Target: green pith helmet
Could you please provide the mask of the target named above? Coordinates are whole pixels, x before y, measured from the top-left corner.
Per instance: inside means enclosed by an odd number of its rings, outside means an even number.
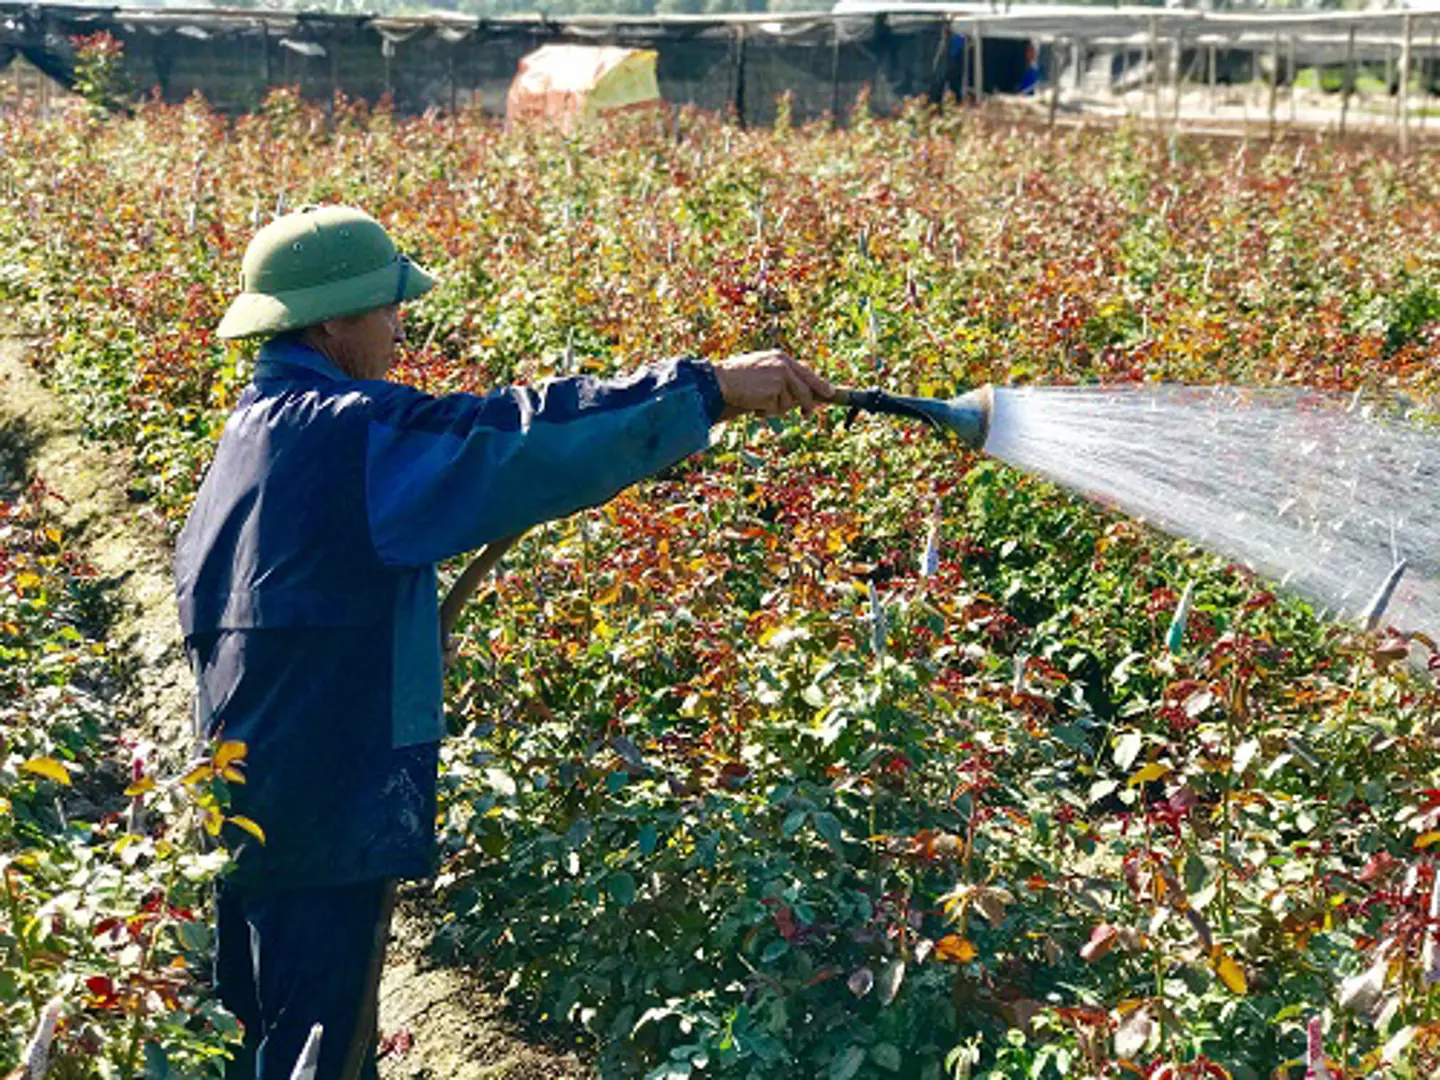
[[[338,206],[304,206],[273,221],[257,232],[248,246],[242,263],[241,294],[232,302],[217,330],[222,339],[278,334],[342,316],[355,315],[420,296],[431,289],[436,282],[430,274],[398,252],[383,227],[361,210]]]

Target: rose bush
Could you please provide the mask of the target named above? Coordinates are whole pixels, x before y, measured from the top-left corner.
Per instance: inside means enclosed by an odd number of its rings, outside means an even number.
[[[204,816],[224,815],[211,788],[217,759],[236,777],[237,745],[197,765],[182,781],[157,784],[155,753],[145,760],[117,709],[118,655],[104,640],[111,616],[105,590],[51,515],[53,497],[38,480],[16,501],[0,501],[0,1067],[8,1076],[27,1051],[43,1013],[54,1021],[48,1072],[54,1077],[220,1076],[227,1044],[239,1032],[237,1023],[208,998],[208,886],[226,862],[223,852],[205,852],[198,841]]]
[[[563,1036],[587,1040],[605,1076],[1116,1076],[1429,1075],[1438,1055],[1433,845],[1440,836],[1430,643],[1333,627],[1234,567],[903,426],[831,416],[728,425],[707,455],[520,543],[463,623],[442,782],[442,942]],[[403,379],[440,391],[563,372],[611,373],[658,355],[784,346],[840,381],[937,394],[982,381],[1234,381],[1433,394],[1440,333],[1440,173],[1429,150],[1407,160],[1376,146],[1178,141],[1173,152],[1131,127],[1044,135],[1022,122],[913,105],[889,119],[751,132],[684,111],[678,139],[638,122],[568,138],[462,115],[407,118],[342,100],[324,111],[281,90],[255,115],[226,120],[199,103],[139,106],[132,118],[6,119],[0,127],[0,281],[39,340],[35,359],[96,435],[131,451],[135,497],[178,524],[252,356],[212,338],[250,232],[277,209],[309,201],[353,201],[383,219],[445,283],[411,308]]]

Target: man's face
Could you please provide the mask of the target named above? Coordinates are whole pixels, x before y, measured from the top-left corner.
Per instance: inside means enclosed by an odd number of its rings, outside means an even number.
[[[351,378],[376,380],[383,379],[395,361],[397,346],[404,341],[404,330],[398,305],[391,305],[359,315],[328,320],[322,324],[325,354]]]

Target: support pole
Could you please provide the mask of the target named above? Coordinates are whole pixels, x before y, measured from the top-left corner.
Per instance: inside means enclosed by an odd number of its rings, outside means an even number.
[[[1217,110],[1217,48],[1213,43],[1208,46],[1208,74],[1209,102],[1212,114]]]
[[[1409,152],[1408,94],[1412,51],[1413,25],[1413,16],[1408,11],[1402,18],[1402,40],[1399,70],[1399,84],[1397,92],[1397,120],[1399,131],[1399,144],[1402,155]]]
[[[1434,20],[1432,24],[1429,53],[1422,81],[1424,92],[1423,106],[1420,114],[1419,127],[1423,131],[1426,125],[1427,119],[1431,106],[1430,99],[1433,95],[1432,87],[1436,79],[1437,67],[1437,36],[1440,36],[1440,20]]]
[[[1342,97],[1342,107],[1339,122],[1339,134],[1342,138],[1346,132],[1346,124],[1350,101],[1354,89],[1355,81],[1354,55],[1355,45],[1355,28],[1353,24],[1349,27],[1347,38],[1344,64]]]
[[[1161,120],[1160,92],[1160,83],[1158,74],[1159,62],[1158,18],[1152,14],[1149,18],[1149,32],[1147,49],[1149,62],[1148,68],[1146,72],[1149,86],[1153,99],[1154,118],[1158,127]]]
[[[1288,115],[1288,121],[1291,128],[1295,125],[1297,117],[1296,90],[1297,75],[1296,60],[1296,37],[1292,34],[1287,40]]]
[[[976,105],[978,106],[983,102],[984,90],[983,35],[981,23],[977,20],[974,24],[973,33],[974,63],[973,67],[974,77],[974,90]]]
[[[832,46],[830,75],[831,87],[830,103],[831,123],[832,128],[838,126],[839,122],[840,98],[839,79],[840,61],[840,32],[838,19],[832,19]],[[947,29],[945,37],[945,46],[948,50],[949,29],[947,21]]]
[[[1182,72],[1183,56],[1183,39],[1178,34],[1172,41],[1173,54],[1172,63],[1172,99],[1171,126],[1172,134],[1178,126],[1180,117],[1182,93],[1185,72]]]
[[[1276,111],[1279,75],[1280,55],[1280,40],[1277,32],[1272,37],[1270,81],[1268,103],[1268,137],[1272,142],[1276,135]]]
[[[1128,41],[1122,46],[1121,55],[1120,95],[1126,106],[1126,112],[1129,113],[1128,101],[1129,45]]]
[[[743,129],[745,125],[745,96],[744,92],[745,74],[745,56],[746,38],[744,24],[736,24],[734,28],[734,49],[735,55],[733,67],[734,75],[734,94],[733,101],[737,125]]]
[[[1088,59],[1087,42],[1083,39],[1077,38],[1072,41],[1072,61],[1074,66],[1073,79],[1073,87],[1078,94],[1083,88],[1083,80]]]
[[[1393,43],[1386,46],[1386,56],[1385,89],[1388,96],[1390,88],[1394,83],[1395,77],[1395,48]],[[1391,106],[1392,118],[1394,113],[1394,107]]]
[[[1048,63],[1048,69],[1050,84],[1047,124],[1047,131],[1053,135],[1058,104],[1059,92],[1059,60],[1058,56],[1061,39],[1054,39],[1050,44]]]
[[[947,75],[951,35],[949,19],[942,17],[940,39],[932,63],[929,98],[933,105],[942,108],[947,84]],[[832,116],[834,111],[835,85],[838,70],[838,47],[839,41],[838,20],[833,20],[832,25],[832,62],[831,66],[832,102]]]

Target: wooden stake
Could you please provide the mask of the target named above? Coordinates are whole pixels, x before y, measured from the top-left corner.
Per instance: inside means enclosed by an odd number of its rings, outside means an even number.
[[[1355,81],[1354,60],[1355,36],[1355,28],[1352,23],[1348,31],[1344,67],[1342,97],[1342,107],[1339,122],[1339,134],[1342,138],[1346,132],[1346,124],[1350,101],[1354,88]]]
[[[1072,60],[1074,65],[1073,82],[1074,89],[1078,92],[1082,90],[1086,63],[1088,59],[1087,50],[1087,42],[1083,39],[1077,38],[1072,41]]]

